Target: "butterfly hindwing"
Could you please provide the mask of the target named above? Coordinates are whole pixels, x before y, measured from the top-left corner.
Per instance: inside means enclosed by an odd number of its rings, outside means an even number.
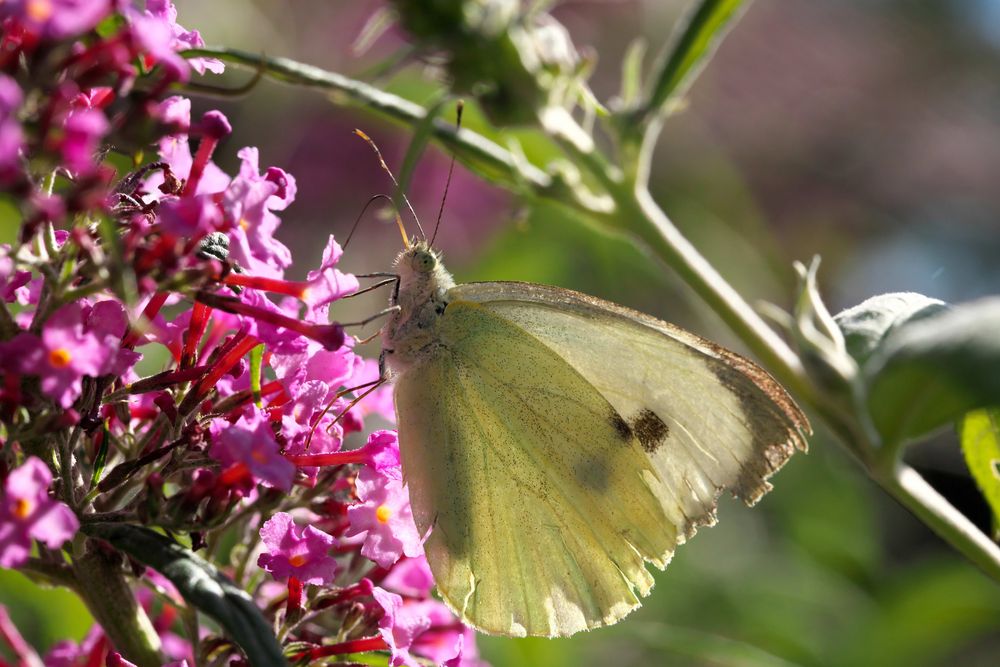
[[[645,560],[664,567],[684,525],[671,517],[664,502],[664,485],[641,439],[657,429],[650,421],[646,435],[623,418],[592,384],[553,350],[518,325],[478,304],[452,300],[437,327],[441,350],[397,379],[395,393],[403,464],[418,530],[431,532],[424,546],[441,594],[463,620],[486,632],[509,635],[565,635],[616,621],[636,607],[653,584]]]

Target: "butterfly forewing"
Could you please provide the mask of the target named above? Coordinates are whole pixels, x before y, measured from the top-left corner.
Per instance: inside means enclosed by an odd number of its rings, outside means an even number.
[[[679,328],[643,314],[569,290],[525,283],[473,283],[455,287],[451,298],[475,301],[545,343],[578,371],[613,405],[640,439],[662,479],[669,482],[671,494],[690,521],[689,529],[712,519],[703,512],[706,505],[714,505],[719,491],[726,488],[751,505],[770,488],[766,480],[797,449],[806,449],[803,433],[809,430],[808,421],[781,386],[751,361]]]
[[[517,325],[477,304],[452,300],[438,326],[441,351],[397,379],[396,400],[402,456],[418,530],[432,530],[424,547],[442,597],[469,623],[487,632],[511,635],[564,635],[616,621],[635,608],[653,583],[643,561],[665,565],[683,527],[668,514],[663,494],[663,483],[634,431],[623,427],[622,418],[589,381],[549,347]]]

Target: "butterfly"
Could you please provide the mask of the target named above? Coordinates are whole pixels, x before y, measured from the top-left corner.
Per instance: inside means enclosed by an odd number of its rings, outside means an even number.
[[[463,622],[486,633],[513,636],[563,636],[617,622],[639,606],[654,584],[646,563],[665,568],[676,546],[690,538],[699,526],[715,524],[718,496],[727,490],[750,506],[771,488],[767,480],[797,449],[805,450],[809,421],[781,386],[753,362],[675,326],[600,299],[556,287],[514,282],[456,283],[427,241],[409,242],[396,259],[392,313],[382,330],[382,362],[392,375],[402,464],[416,526],[427,537],[423,548],[441,596]]]

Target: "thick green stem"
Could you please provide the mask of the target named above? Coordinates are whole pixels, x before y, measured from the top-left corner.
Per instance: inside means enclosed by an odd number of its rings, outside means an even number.
[[[108,556],[94,542],[87,544],[87,551],[73,562],[78,592],[92,614],[120,653],[126,658],[140,667],[159,667],[164,662],[160,652],[160,640],[146,613],[138,603],[121,569],[119,561]]]
[[[1000,545],[992,541],[964,515],[935,490],[917,471],[901,462],[884,475],[877,476],[879,483],[898,501],[942,538],[961,553],[995,581],[1000,581]]]

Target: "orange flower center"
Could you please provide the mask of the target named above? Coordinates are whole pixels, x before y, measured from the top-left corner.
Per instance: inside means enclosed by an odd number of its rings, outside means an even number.
[[[383,524],[387,524],[392,515],[392,511],[387,505],[383,504],[376,509],[376,517],[377,521]]]
[[[306,564],[308,560],[307,556],[301,554],[297,554],[289,558],[289,563],[294,567],[300,567]]]
[[[53,14],[53,9],[51,0],[28,0],[25,9],[29,18],[35,21],[40,22],[47,20]]]
[[[49,361],[52,366],[58,369],[62,369],[68,367],[71,361],[72,357],[69,351],[64,348],[58,348],[49,352]]]
[[[250,454],[251,458],[258,463],[263,464],[267,463],[267,456],[265,452],[259,449],[257,450],[252,450]]]
[[[16,518],[21,519],[26,519],[33,509],[33,503],[27,499],[21,498],[16,500],[13,506],[13,513]]]

